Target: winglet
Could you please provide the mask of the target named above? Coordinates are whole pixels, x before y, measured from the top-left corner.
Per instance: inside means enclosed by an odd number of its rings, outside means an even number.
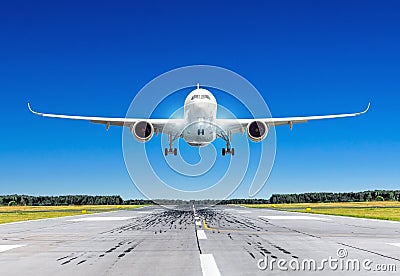
[[[370,102],[369,102],[367,107],[363,112],[362,110],[361,114],[364,114],[369,110],[370,106]]]
[[[29,102],[28,101],[28,105],[27,103],[29,111],[34,114],[38,115],[42,115],[42,114],[37,112],[32,109]]]
[[[27,104],[28,108],[30,111],[31,112],[33,113],[33,111],[30,106],[30,105],[29,101]]]

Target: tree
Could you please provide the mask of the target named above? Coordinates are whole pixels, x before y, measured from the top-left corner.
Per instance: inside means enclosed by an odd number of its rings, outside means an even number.
[[[380,196],[377,196],[375,200],[378,201],[384,201],[384,198],[383,197],[379,195]]]
[[[9,200],[8,206],[15,206],[16,205],[16,201],[12,200],[10,202]]]

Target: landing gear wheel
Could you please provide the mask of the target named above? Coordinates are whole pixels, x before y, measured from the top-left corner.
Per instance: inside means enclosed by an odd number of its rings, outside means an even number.
[[[234,156],[234,148],[231,148],[231,155]]]
[[[168,154],[168,150],[169,149],[165,148],[165,156],[169,155]]]
[[[174,149],[173,153],[175,157],[177,154],[177,148],[174,148]]]
[[[226,149],[224,148],[222,148],[222,156],[225,156],[226,152]]]

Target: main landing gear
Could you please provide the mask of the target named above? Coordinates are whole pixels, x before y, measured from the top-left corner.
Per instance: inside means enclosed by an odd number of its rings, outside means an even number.
[[[231,154],[233,157],[235,152],[233,147],[232,149],[230,143],[231,138],[230,135],[225,135],[227,134],[223,133],[220,136],[221,138],[225,140],[226,144],[226,148],[222,148],[222,156],[224,156],[228,154]]]
[[[227,146],[227,148],[222,148],[222,156],[225,156],[227,154],[231,154],[233,157],[235,152],[234,149],[235,148],[231,148]]]
[[[169,156],[167,155],[172,154],[175,156],[177,155],[177,148],[173,148],[173,149],[171,148],[167,149],[169,148],[165,148],[165,156]]]
[[[177,155],[177,148],[173,148],[172,146],[174,139],[172,138],[172,134],[169,134],[169,148],[165,148],[165,156],[169,156],[167,155],[172,154],[175,156]]]

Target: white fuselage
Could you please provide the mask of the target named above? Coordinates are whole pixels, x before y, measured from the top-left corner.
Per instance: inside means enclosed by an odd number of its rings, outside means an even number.
[[[184,118],[186,126],[182,134],[184,140],[191,146],[206,146],[216,139],[216,121],[217,103],[215,98],[210,91],[201,88],[197,88],[186,97],[184,105]]]

